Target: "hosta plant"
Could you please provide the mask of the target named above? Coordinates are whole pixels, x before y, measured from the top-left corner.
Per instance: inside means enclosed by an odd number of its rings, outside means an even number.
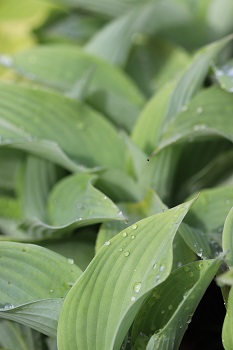
[[[12,40],[10,48],[3,42],[0,46],[1,53],[0,108],[0,343],[1,349],[26,350],[175,350],[188,348],[182,340],[196,310],[211,283],[221,291],[226,310],[220,342],[225,350],[233,349],[233,234],[233,119],[232,1],[201,1],[167,0],[163,1],[75,0],[55,0],[41,4],[30,0],[22,0],[22,7],[9,0],[8,8],[0,4],[0,11],[4,24],[0,29],[0,35],[4,35],[9,21],[24,25],[20,40]],[[215,343],[206,338],[207,348],[214,349]]]

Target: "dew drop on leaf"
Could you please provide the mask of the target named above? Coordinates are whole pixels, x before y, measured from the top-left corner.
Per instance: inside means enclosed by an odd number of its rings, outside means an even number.
[[[123,237],[127,237],[127,233],[125,232],[123,232],[122,235]]]
[[[197,111],[198,115],[199,114],[203,113],[203,108],[202,107],[198,107],[196,111]]]
[[[133,230],[136,230],[138,226],[136,225],[138,224],[133,224],[132,227]]]
[[[134,302],[136,299],[135,295],[134,297],[133,295],[131,298],[131,302],[132,300]]]
[[[137,293],[140,291],[142,284],[141,282],[136,282],[134,285],[133,290]]]
[[[162,273],[165,269],[165,265],[160,265],[159,271],[160,270]]]
[[[104,244],[104,246],[108,246],[112,243],[110,241],[106,241]]]
[[[68,259],[68,263],[72,265],[73,263],[74,265],[74,260],[70,258]]]
[[[131,252],[127,251],[124,253],[125,257],[127,257],[131,254],[129,253]]]

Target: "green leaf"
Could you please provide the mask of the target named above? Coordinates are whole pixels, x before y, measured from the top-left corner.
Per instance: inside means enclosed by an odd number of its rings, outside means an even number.
[[[226,262],[229,267],[233,267],[233,240],[232,236],[233,228],[233,209],[232,207],[225,221],[223,231],[222,239],[222,243],[223,251],[227,253],[226,258]]]
[[[118,206],[122,212],[126,220],[122,222],[123,221],[114,221],[107,223],[102,224],[97,236],[96,245],[96,252],[102,247],[104,243],[114,237],[118,233],[123,230],[140,220],[149,216],[159,213],[166,210],[167,206],[163,203],[157,194],[152,190],[148,190],[145,197],[141,201],[134,203],[119,203]]]
[[[91,72],[93,73],[85,95],[86,100],[88,103],[111,119],[115,124],[130,130],[135,122],[137,117],[144,102],[144,98],[142,94],[130,78],[122,71],[106,62],[71,45],[61,46],[63,45],[54,45],[50,46],[38,46],[29,50],[15,54],[9,65],[13,69],[30,80],[69,94],[82,79]]]
[[[229,286],[233,286],[233,270],[231,269],[217,277],[216,282],[217,280],[217,284],[221,287],[225,286],[225,285]]]
[[[222,331],[222,337],[223,345],[225,350],[231,350],[233,346],[233,288],[231,288],[228,300],[227,309]]]
[[[166,350],[164,349],[174,350],[178,349],[183,336],[191,320],[193,314],[208,286],[214,277],[222,262],[219,258],[215,260],[208,260],[200,262],[196,262],[188,264],[174,271],[162,284],[155,288],[141,309],[135,321],[132,332],[132,340],[136,340],[140,332],[148,336],[152,336],[146,348],[148,350]],[[137,349],[136,345],[133,349]]]
[[[93,187],[92,183],[94,179],[93,175],[83,174],[77,174],[65,178],[58,183],[57,183],[49,197],[48,204],[49,218],[52,225],[57,226],[65,226],[78,221],[83,221],[82,224],[87,220],[89,224],[111,219],[120,220],[124,219],[123,215],[119,211],[118,207],[108,198],[102,193]]]
[[[0,303],[3,307],[7,304],[11,304],[15,306],[46,298],[60,298],[65,296],[72,285],[82,273],[80,269],[75,265],[73,260],[67,259],[53,252],[41,247],[35,245],[9,242],[0,242],[0,258],[1,262],[0,281]]]
[[[180,133],[177,132],[173,132],[171,125],[175,125],[181,129],[181,130],[185,128],[186,123],[191,123],[190,118],[190,108],[188,105],[192,97],[200,88],[206,75],[211,62],[225,45],[226,46],[233,37],[228,37],[203,48],[197,52],[189,66],[183,74],[181,78],[176,80],[165,86],[152,99],[145,107],[135,126],[133,134],[133,139],[135,143],[148,152],[150,152],[157,147],[160,139],[162,138],[162,145],[169,137],[173,137],[173,143],[180,137]],[[207,108],[211,109],[212,103],[209,107],[209,102],[205,103],[206,93],[208,97],[208,90],[198,95],[201,96],[204,94],[205,97],[195,105],[195,117],[201,119],[205,118],[206,113],[202,113],[206,105]],[[193,136],[193,128],[197,123],[195,118],[190,128],[192,131],[189,136]],[[215,100],[216,96],[215,97],[212,92],[211,101]],[[170,132],[166,131],[166,127],[167,127]],[[166,145],[170,143],[167,140]],[[221,100],[217,102],[221,104]],[[164,135],[164,127],[165,129],[165,135]]]
[[[106,196],[95,188],[93,187],[92,183],[96,177],[88,174],[80,174],[82,173],[68,176],[56,183],[48,196],[48,200],[45,204],[48,208],[46,213],[48,218],[47,221],[43,221],[36,216],[27,218],[19,225],[19,229],[25,232],[34,239],[44,239],[54,237],[58,238],[65,233],[70,232],[76,228],[90,225],[106,221],[115,220],[124,220],[124,218],[118,207]],[[37,200],[43,204],[43,192],[37,191]],[[30,186],[35,184],[31,183],[26,183],[29,196],[32,190]],[[30,200],[34,199],[29,197]]]
[[[11,321],[6,321],[0,320],[0,346],[4,347],[4,350],[43,350],[43,347],[41,334],[27,327]]]
[[[27,326],[36,330],[44,334],[49,336],[56,337],[57,331],[57,325],[59,316],[62,306],[63,302],[63,298],[57,299],[49,299],[41,300],[21,305],[17,307],[12,307],[11,304],[5,304],[4,308],[0,309],[0,317],[6,319],[14,321]]]
[[[32,152],[40,155],[40,145],[38,141],[45,140],[57,143],[66,155],[72,160],[78,164],[78,162],[87,166],[110,166],[118,168],[123,168],[124,158],[124,145],[117,133],[109,123],[100,115],[82,104],[55,93],[36,88],[30,88],[22,86],[0,83],[0,129],[1,143],[13,144],[14,147],[20,147],[20,143],[23,142],[22,146],[30,152],[31,146],[31,142],[26,143],[24,142],[36,138],[36,146]],[[45,159],[46,155],[45,149],[42,149]],[[51,153],[47,158],[51,161]],[[57,158],[53,159],[56,163]]]
[[[68,258],[73,259],[76,264],[83,270],[84,270],[94,257],[95,253],[95,249],[96,233],[94,229],[89,226],[86,228],[79,228],[78,232],[74,235],[70,237],[65,237],[65,239],[57,239],[40,242],[40,245],[55,252]]]
[[[54,2],[59,4],[63,4],[74,8],[78,8],[96,13],[100,13],[102,15],[113,17],[125,12],[128,9],[135,3],[139,2],[139,0],[130,0],[126,2],[127,1],[121,0],[97,0],[99,1],[93,0],[79,0],[78,2],[75,0],[51,0]]]
[[[159,146],[159,150],[174,143],[186,141],[191,139],[202,138],[217,137],[221,136],[233,142],[233,132],[232,123],[229,122],[233,112],[233,102],[231,94],[224,91],[216,87],[214,87],[201,91],[191,102],[187,110],[179,114],[170,124],[163,136]]]
[[[24,208],[24,217],[27,219],[32,218],[30,219],[36,218],[47,223],[48,219],[48,214],[46,209],[48,196],[51,189],[63,172],[53,163],[47,161],[41,158],[29,155],[27,158],[25,172],[23,180],[23,189],[22,193]]]
[[[215,77],[222,89],[223,89],[229,92],[233,92],[233,60],[231,60],[221,67],[214,67],[214,71]]]
[[[153,1],[137,5],[133,8],[109,23],[104,28],[97,32],[87,44],[85,47],[87,51],[103,58],[112,63],[119,65],[125,65],[129,52],[134,40],[137,40],[137,36],[139,33],[139,41],[141,34],[154,34],[164,28],[168,28],[189,20],[190,16],[185,6],[179,3],[175,3],[172,1],[165,1],[161,2]]]
[[[224,186],[222,187],[204,190],[201,193],[198,200],[192,208],[186,218],[186,222],[191,226],[204,232],[209,234],[213,238],[217,239],[221,246],[221,235],[223,230],[223,226],[226,218],[230,210],[233,205],[233,195],[232,186]]]
[[[138,85],[143,92],[148,96],[151,96],[155,91],[159,91],[165,84],[180,75],[190,61],[190,56],[183,48],[176,46],[169,42],[165,42],[156,38],[146,38],[137,44],[137,41],[132,49],[125,69]],[[141,63],[146,62],[146,65]]]
[[[177,229],[193,202],[191,201],[157,215],[149,217],[129,227],[105,243],[78,281],[73,287],[65,300],[59,320],[58,327],[58,350],[79,348],[95,350],[119,349],[128,329],[148,292],[167,278],[172,268],[172,243]]]

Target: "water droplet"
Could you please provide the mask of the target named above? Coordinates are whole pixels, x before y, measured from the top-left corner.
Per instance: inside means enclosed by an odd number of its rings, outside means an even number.
[[[137,282],[135,283],[133,288],[136,293],[138,293],[140,291],[142,284],[141,282]]]
[[[160,275],[158,274],[154,277],[158,280],[160,277]]]
[[[123,232],[122,235],[123,237],[127,237],[127,232]]]
[[[183,105],[185,106],[182,106],[181,111],[185,112],[186,111],[188,110],[188,106],[187,105]]]
[[[159,271],[160,270],[162,273],[165,269],[165,265],[160,265]]]
[[[131,252],[127,251],[124,253],[125,257],[127,257],[131,254],[129,253]]]
[[[157,264],[156,263],[153,265],[153,269],[156,269],[157,268]]]
[[[107,198],[107,196],[104,196],[104,200],[108,199]]]
[[[135,235],[132,235],[131,238],[132,240],[135,239]]]
[[[11,57],[6,55],[0,55],[0,64],[1,64],[7,67],[11,67],[13,63],[13,61]]]
[[[136,299],[135,295],[134,297],[133,295],[131,298],[131,302],[132,300],[134,302]]]
[[[200,125],[196,125],[192,128],[196,131],[199,131],[207,129],[208,126],[205,124],[198,124]]]
[[[82,122],[79,122],[75,125],[77,125],[77,127],[80,131],[83,130],[84,130],[85,126],[86,125]]]
[[[171,303],[168,307],[168,310],[172,310],[173,309],[173,305]]]
[[[9,303],[5,303],[3,307],[5,310],[9,310],[13,308],[14,308],[13,304]]]
[[[185,272],[189,272],[190,271],[190,267],[186,266],[184,266],[184,270]]]
[[[122,250],[123,252],[123,248],[119,248],[120,253]]]
[[[136,230],[138,226],[136,225],[138,224],[133,224],[132,227],[133,230]]]
[[[106,241],[104,244],[104,246],[108,246],[112,243],[110,241]]]
[[[72,265],[73,263],[74,265],[74,260],[70,258],[68,259],[68,263]]]
[[[198,115],[199,114],[203,113],[203,108],[202,107],[198,107],[196,111],[197,111]]]
[[[165,310],[163,310],[162,309],[161,314],[164,314],[165,312]]]
[[[122,211],[119,211],[118,214],[120,216],[124,215],[123,214]]]
[[[52,289],[48,292],[53,293],[55,291]]]
[[[182,266],[182,262],[178,262],[177,265],[178,268]]]

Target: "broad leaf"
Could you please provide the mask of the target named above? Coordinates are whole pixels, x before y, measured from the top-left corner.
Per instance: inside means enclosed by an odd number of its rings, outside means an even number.
[[[91,76],[85,96],[86,101],[95,108],[109,117],[118,126],[131,130],[136,120],[144,101],[143,96],[130,78],[124,72],[104,61],[73,46],[52,45],[54,46],[41,46],[16,54],[11,61],[9,66],[20,74],[33,81],[66,93],[74,98],[74,93],[71,93],[86,77],[91,71]]]
[[[221,136],[233,142],[233,127],[231,121],[233,110],[233,102],[232,95],[216,87],[201,91],[190,103],[188,109],[179,114],[170,124],[164,133],[161,141],[158,147],[160,149],[171,144],[183,141],[187,141],[191,139],[202,138],[217,137]]]
[[[191,320],[193,314],[208,286],[214,277],[222,262],[219,258],[215,260],[208,260],[201,262],[196,262],[188,264],[174,271],[162,284],[155,288],[148,298],[139,312],[133,326],[132,335],[132,343],[136,342],[132,349],[137,349],[137,336],[141,333],[151,338],[146,348],[148,350],[177,350],[184,334]]]
[[[73,259],[67,259],[59,255],[44,248],[37,246],[28,244],[8,242],[0,242],[0,257],[1,261],[0,282],[0,303],[2,307],[7,305],[16,306],[41,299],[52,298],[60,298],[65,296],[72,285],[82,273],[80,269],[75,265]]]
[[[183,4],[174,3],[174,1],[166,1],[160,2],[156,1],[152,1],[137,5],[133,9],[128,11],[108,24],[102,29],[89,41],[85,47],[87,51],[104,58],[109,61],[115,64],[122,65],[126,63],[131,46],[138,33],[143,34],[154,34],[164,28],[168,28],[189,20],[191,16]]]
[[[15,307],[12,307],[11,304],[5,304],[4,308],[0,309],[0,317],[6,319],[14,321],[27,326],[49,336],[56,337],[57,329],[57,325],[59,316],[63,302],[63,298],[50,299],[40,300]]]
[[[0,320],[0,346],[4,347],[4,350],[43,350],[42,335],[28,327],[19,324],[15,322]]]
[[[126,220],[124,221],[114,221],[102,224],[97,236],[96,245],[96,252],[100,249],[106,241],[108,241],[112,238],[118,233],[123,230],[140,220],[149,216],[159,213],[166,210],[167,206],[163,203],[157,194],[153,190],[149,190],[143,200],[135,203],[119,203],[118,205],[120,209]]]
[[[173,120],[177,120],[176,115],[183,111],[182,116],[187,114],[188,105],[192,97],[200,88],[206,75],[211,62],[221,50],[232,39],[229,37],[205,47],[200,50],[194,57],[189,66],[180,78],[163,87],[152,99],[142,112],[134,129],[133,136],[133,140],[142,148],[148,152],[150,152],[157,147],[161,136],[163,137],[164,128]],[[196,113],[199,106],[197,115],[202,114],[203,108],[200,104],[196,107]],[[181,129],[183,126],[181,123]]]
[[[78,174],[67,177],[59,182],[54,188],[49,197],[48,203],[49,219],[52,225],[57,226],[63,226],[68,225],[76,221],[83,221],[87,220],[88,224],[95,223],[102,220],[116,219],[121,220],[125,219],[119,211],[118,207],[106,196],[92,186],[93,179],[94,179],[92,175],[84,174]]]
[[[17,143],[24,142],[33,139],[37,141],[44,140],[52,141],[58,144],[71,160],[87,166],[110,166],[118,168],[123,168],[124,158],[124,145],[116,132],[111,125],[98,114],[84,105],[58,94],[36,88],[37,89],[15,85],[0,83],[0,134],[2,143],[13,144],[17,149]],[[40,148],[37,142],[37,151],[34,147],[33,153],[40,154]],[[25,148],[30,152],[30,141]],[[43,149],[44,156],[46,157],[46,153]],[[51,154],[48,159],[51,160]]]
[[[65,300],[58,325],[58,350],[79,348],[86,349],[119,349],[128,329],[148,292],[167,278],[172,268],[172,245],[175,233],[193,201],[190,201],[167,211],[147,218],[129,227],[105,243],[83,274],[71,290]]]

